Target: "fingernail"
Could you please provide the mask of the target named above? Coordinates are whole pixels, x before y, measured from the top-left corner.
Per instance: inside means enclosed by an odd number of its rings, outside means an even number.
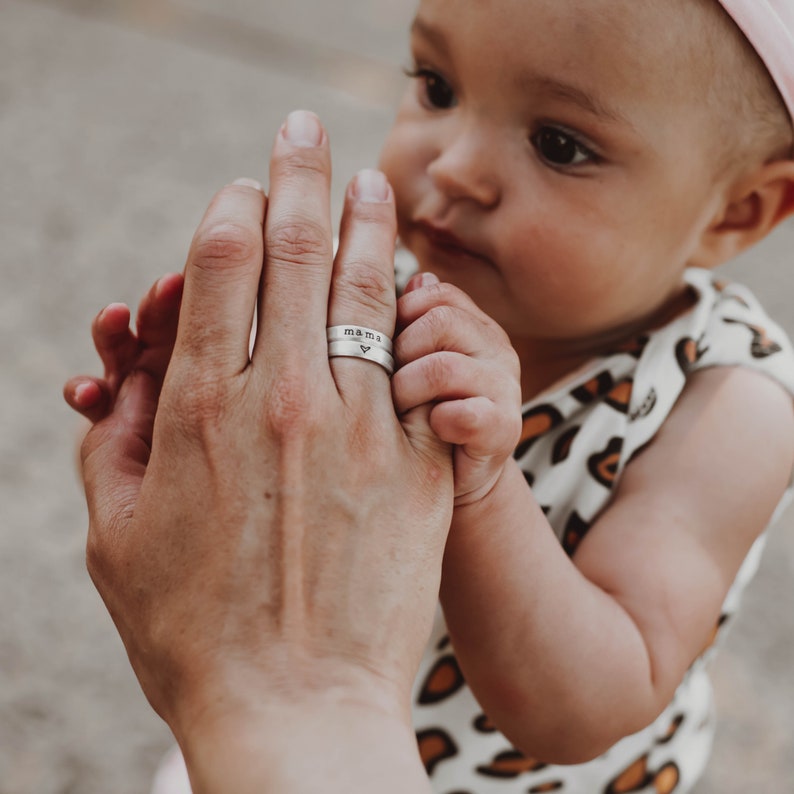
[[[440,283],[440,279],[433,273],[429,272],[425,272],[418,275],[417,280],[418,282],[417,286],[421,287],[425,287],[438,284]]]
[[[263,192],[263,187],[259,181],[249,178],[243,177],[234,180],[233,185],[250,187]]]
[[[111,303],[104,307],[99,313],[97,319],[104,319],[107,314],[111,311],[115,311],[121,309],[127,309],[126,304],[122,303],[114,302],[116,303]]]
[[[378,203],[387,201],[389,197],[389,185],[385,176],[382,172],[372,169],[363,169],[356,175],[355,194],[360,201],[370,203]]]
[[[180,275],[172,273],[163,276],[155,283],[155,297],[159,299],[167,292],[174,290],[173,283],[181,281]]]
[[[298,110],[290,113],[283,128],[284,137],[295,146],[304,147],[316,147],[322,142],[322,128],[318,116],[308,111]]]
[[[74,397],[78,405],[85,406],[89,405],[95,401],[97,388],[94,383],[83,383],[75,386]]]

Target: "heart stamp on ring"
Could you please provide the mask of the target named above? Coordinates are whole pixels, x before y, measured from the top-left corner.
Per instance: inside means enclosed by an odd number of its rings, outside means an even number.
[[[337,328],[328,328],[328,353],[329,359],[340,357],[349,357],[363,359],[379,364],[390,377],[394,371],[394,361],[391,351],[391,340],[387,338],[380,338],[380,341],[366,339],[363,344],[361,340],[354,340],[346,338]],[[375,336],[377,332],[361,329]],[[343,326],[345,332],[351,327]]]

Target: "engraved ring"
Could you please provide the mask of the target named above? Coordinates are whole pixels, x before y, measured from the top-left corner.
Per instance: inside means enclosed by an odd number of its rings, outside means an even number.
[[[356,325],[340,325],[327,328],[328,358],[339,357],[348,357],[363,358],[379,364],[385,369],[389,376],[393,375],[394,365],[392,340],[386,334],[370,328]]]
[[[385,334],[370,328],[354,325],[340,325],[327,328],[327,339],[328,343],[340,341],[351,341],[361,343],[367,346],[380,348],[391,354],[392,352],[392,340]]]

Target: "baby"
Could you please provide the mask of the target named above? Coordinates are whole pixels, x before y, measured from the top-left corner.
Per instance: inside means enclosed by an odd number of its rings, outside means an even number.
[[[416,269],[399,300],[393,391],[398,412],[433,402],[431,425],[455,450],[456,506],[443,568],[440,615],[416,684],[414,715],[420,749],[435,790],[443,794],[690,792],[706,764],[713,732],[712,699],[705,663],[719,629],[729,620],[757,563],[765,529],[788,490],[794,461],[794,352],[785,336],[744,288],[716,280],[710,271],[752,245],[794,211],[794,0],[421,0],[411,31],[412,80],[383,151],[381,165],[395,191],[400,238]],[[170,280],[145,300],[152,339],[166,349],[179,286]],[[85,381],[66,396],[76,409],[96,420],[107,409],[102,387]],[[99,352],[125,331],[128,315],[116,308],[94,326]]]

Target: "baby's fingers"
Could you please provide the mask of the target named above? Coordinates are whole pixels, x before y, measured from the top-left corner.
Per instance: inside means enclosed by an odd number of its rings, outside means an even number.
[[[449,351],[441,351],[408,363],[395,373],[392,380],[392,392],[395,409],[401,415],[421,405],[434,404],[431,415],[431,427],[444,442],[471,447],[470,452],[474,455],[510,454],[521,433],[520,387],[517,381],[499,365]]]
[[[75,376],[67,381],[64,386],[63,393],[66,402],[71,408],[94,424],[107,416],[112,406],[113,398],[109,384],[104,380],[87,376]]]
[[[440,400],[458,399],[472,395],[470,385],[466,387],[467,380],[471,381],[467,376],[472,370],[472,359],[462,354],[448,351],[441,351],[408,362],[395,373],[392,379],[392,397],[397,414],[402,415],[422,405]]]
[[[117,303],[110,304],[97,315],[92,326],[92,334],[95,346],[104,367],[106,384],[112,392],[116,391],[125,377],[134,369],[144,369],[158,381],[162,381],[171,356],[176,336],[183,285],[182,274],[170,274],[159,279],[150,289],[140,303],[136,322],[137,334],[130,328],[130,310],[125,304]]]
[[[172,345],[178,323],[178,315],[184,283],[182,274],[175,273],[163,276],[153,285],[139,304],[136,322],[137,335],[141,342],[148,346]]]
[[[516,415],[515,424],[520,426],[520,387],[517,379],[498,362],[477,359],[459,352],[441,350],[405,363],[394,375],[392,381],[392,396],[397,413],[401,414],[426,403],[461,399],[481,396],[502,407],[506,413]]]
[[[106,379],[112,388],[116,388],[133,364],[138,354],[138,341],[130,328],[130,310],[125,304],[113,303],[103,309],[95,318],[92,325],[92,336],[96,350],[103,364]]]
[[[139,305],[136,323],[138,346],[140,357],[135,366],[148,372],[157,382],[162,382],[172,353],[176,338],[184,280],[182,274],[169,274],[158,280],[152,287]]]
[[[457,400],[442,402],[433,407],[430,416],[430,426],[441,440],[464,448],[468,457],[477,460],[483,460],[493,457],[504,459],[512,453],[516,443],[515,423],[507,420],[501,407],[486,397],[478,396]]]
[[[498,480],[514,448],[516,441],[513,423],[508,421],[503,408],[484,396],[439,403],[431,411],[429,422],[432,429],[441,440],[454,445],[455,506],[458,507],[478,501],[487,495]]]

